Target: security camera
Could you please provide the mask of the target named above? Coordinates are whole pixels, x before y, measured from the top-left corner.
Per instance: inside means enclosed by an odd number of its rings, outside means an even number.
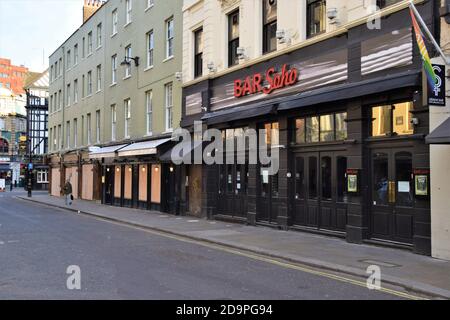
[[[328,19],[333,20],[337,18],[338,13],[337,8],[335,8],[331,7],[333,8],[329,8],[328,7],[327,14]]]
[[[285,37],[285,31],[283,30],[277,30],[276,33],[276,38],[279,40],[283,40]]]
[[[410,121],[411,124],[415,126],[419,125],[420,122],[418,118],[412,118]]]
[[[243,47],[238,47],[236,50],[237,55],[239,59],[245,59],[245,48]]]
[[[181,81],[182,79],[182,72],[176,72],[175,75],[176,80]]]

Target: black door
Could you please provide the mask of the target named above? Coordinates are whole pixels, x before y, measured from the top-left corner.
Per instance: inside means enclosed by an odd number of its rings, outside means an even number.
[[[105,174],[104,189],[105,187],[104,194],[104,204],[109,205],[114,205],[114,175],[115,167],[113,166],[107,166],[105,169]]]
[[[294,191],[291,195],[293,198],[293,219],[294,225],[319,229],[335,231],[345,231],[347,222],[347,201],[345,181],[346,181],[347,159],[346,157],[337,152],[316,152],[312,153],[299,154],[295,157],[294,166],[294,185],[292,186]]]
[[[413,238],[413,210],[414,205],[413,188],[413,177],[412,154],[408,149],[378,149],[372,151],[371,158],[371,228],[372,238],[403,243],[412,244]]]
[[[162,211],[171,214],[176,214],[177,210],[176,211],[177,197],[175,183],[176,179],[175,174],[175,167],[170,164],[162,164],[162,179],[163,185],[161,189],[162,191]]]
[[[219,182],[219,214],[232,217],[243,218],[247,218],[247,191],[248,169],[248,165],[229,164],[227,165],[221,165],[219,168],[220,173]]]
[[[269,168],[262,167],[260,168],[259,187],[259,199],[257,205],[257,221],[265,223],[275,224],[277,223],[278,213],[278,174],[272,175],[271,176]]]

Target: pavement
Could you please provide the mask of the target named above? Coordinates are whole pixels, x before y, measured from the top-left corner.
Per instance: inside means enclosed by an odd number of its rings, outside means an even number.
[[[450,299],[450,262],[415,254],[407,250],[396,249],[363,244],[361,245],[351,244],[342,239],[307,233],[291,231],[281,231],[264,227],[258,227],[185,217],[180,217],[163,214],[157,212],[107,206],[91,201],[75,200],[73,205],[69,207],[65,206],[63,198],[52,197],[47,194],[36,194],[30,199],[23,195],[16,196],[20,199],[69,210],[107,220],[190,239],[228,247],[269,257],[334,272],[338,272],[354,276],[368,278],[367,268],[372,265],[378,265],[381,269],[382,283],[401,287],[408,291],[446,299]]]

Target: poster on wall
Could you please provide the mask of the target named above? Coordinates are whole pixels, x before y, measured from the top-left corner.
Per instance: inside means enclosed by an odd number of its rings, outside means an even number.
[[[358,170],[350,169],[348,169],[347,172],[347,189],[348,193],[358,193]]]
[[[433,64],[433,69],[436,75],[437,81],[434,87],[428,84],[428,104],[435,106],[446,106],[446,95],[445,66],[443,65]]]
[[[416,197],[428,197],[430,193],[429,192],[429,184],[430,170],[428,169],[415,169],[414,171],[414,175],[415,193]]]

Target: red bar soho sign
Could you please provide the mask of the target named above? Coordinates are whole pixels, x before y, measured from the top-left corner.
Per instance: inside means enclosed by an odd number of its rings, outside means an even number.
[[[264,77],[261,73],[254,74],[253,76],[249,76],[244,80],[234,80],[234,97],[239,98],[249,95],[259,93],[270,94],[276,90],[286,87],[294,85],[298,80],[299,71],[296,68],[288,69],[288,65],[284,64],[280,73],[276,73],[275,68],[273,67],[267,70]],[[267,82],[267,86],[263,86],[264,80]]]

